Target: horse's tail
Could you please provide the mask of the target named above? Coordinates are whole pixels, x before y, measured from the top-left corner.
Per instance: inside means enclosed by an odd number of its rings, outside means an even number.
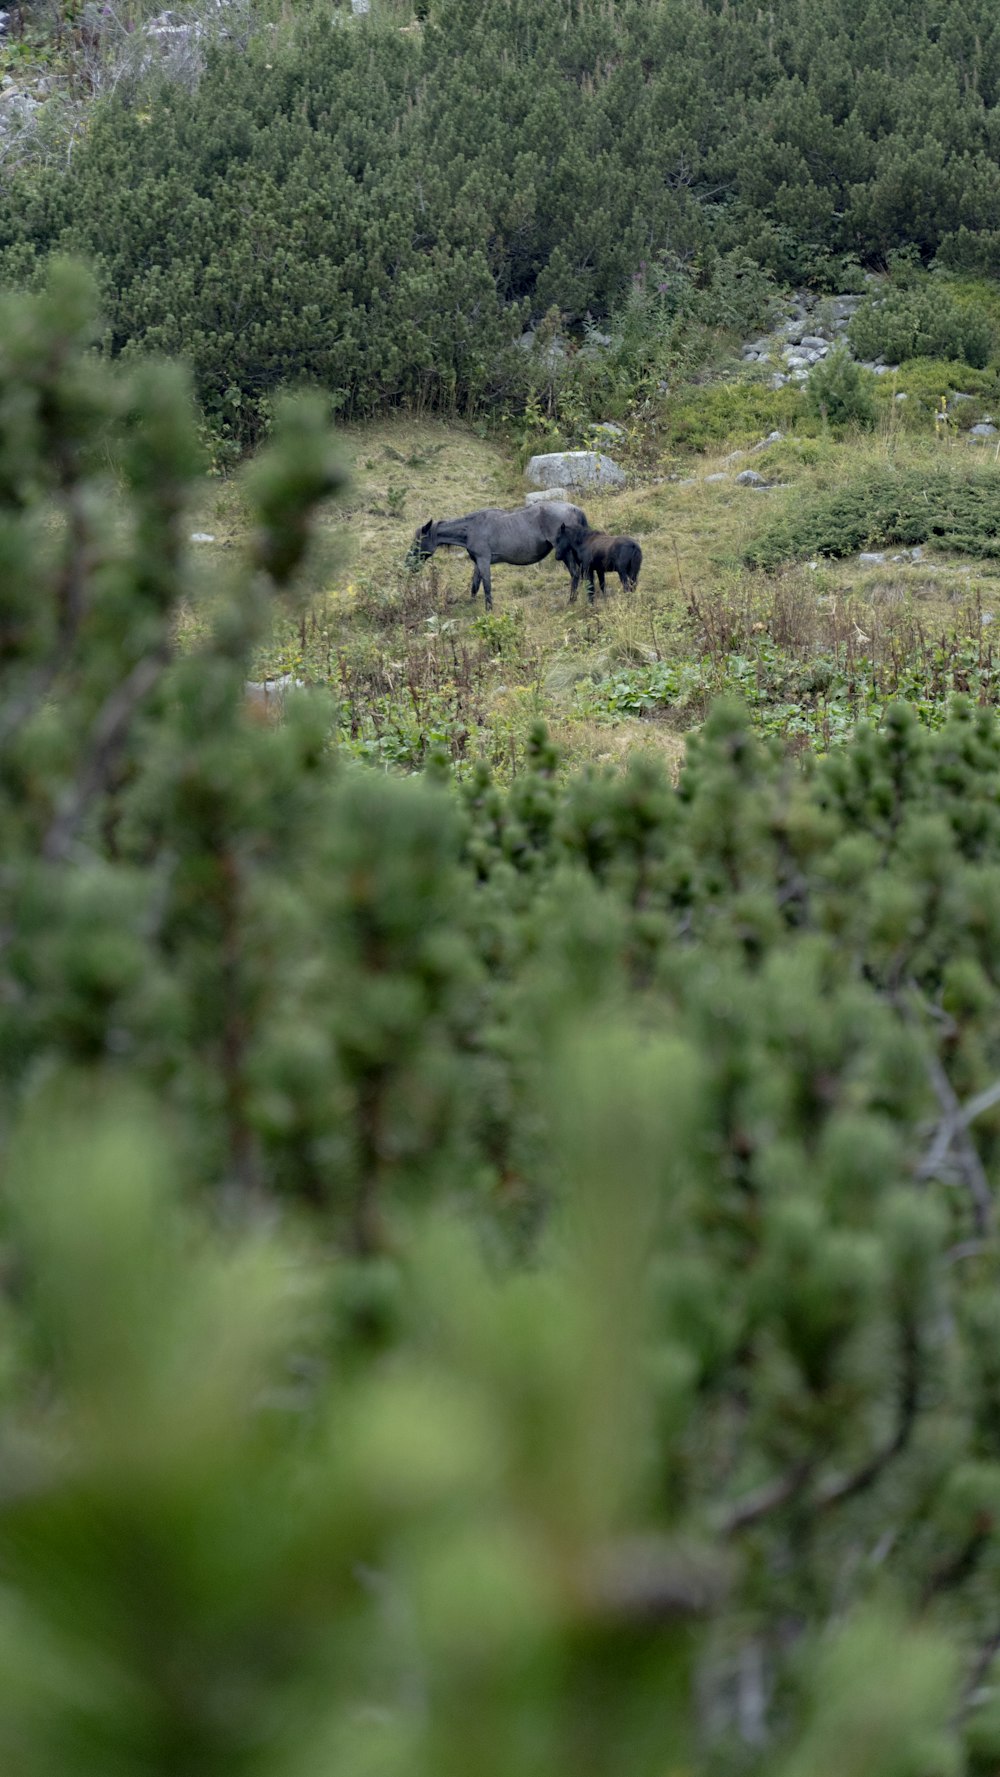
[[[634,588],[637,582],[642,563],[642,551],[640,545],[633,539],[629,539],[629,546],[626,553],[625,568],[625,577]]]

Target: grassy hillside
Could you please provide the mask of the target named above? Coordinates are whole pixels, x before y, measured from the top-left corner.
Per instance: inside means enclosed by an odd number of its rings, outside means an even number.
[[[533,568],[497,567],[492,616],[467,600],[470,567],[463,552],[441,551],[422,573],[409,573],[403,562],[414,528],[427,517],[452,516],[484,504],[516,505],[524,486],[514,449],[463,426],[405,420],[351,428],[343,434],[353,480],[345,515],[332,515],[311,569],[314,598],[308,615],[284,619],[257,661],[259,676],[289,673],[328,686],[341,702],[343,730],[362,754],[407,769],[441,746],[464,768],[482,756],[504,775],[517,767],[536,718],[547,721],[570,759],[618,760],[636,748],[654,748],[675,764],[715,693],[733,689],[748,699],[761,730],[822,751],[898,695],[907,696],[936,725],[954,689],[994,701],[993,615],[1000,612],[1000,566],[994,558],[941,546],[933,537],[917,546],[860,534],[852,503],[885,486],[899,507],[907,489],[929,515],[943,488],[989,491],[996,477],[995,450],[958,433],[944,438],[903,433],[888,420],[877,432],[837,438],[794,434],[763,451],[637,460],[628,489],[585,499],[591,522],[639,537],[645,558],[638,591],[627,597],[611,579],[606,602],[569,604],[567,573],[551,558]],[[238,481],[213,485],[191,529],[214,540],[193,545],[203,566],[207,608],[220,561],[239,543],[246,522]],[[830,554],[829,526],[852,507],[844,558]],[[749,465],[775,485],[764,491],[740,486],[734,477]],[[826,532],[810,547],[810,513],[825,513]],[[863,563],[860,549],[885,555],[883,562]],[[205,614],[192,608],[186,622],[196,631]],[[777,558],[766,569],[750,563],[762,554]]]

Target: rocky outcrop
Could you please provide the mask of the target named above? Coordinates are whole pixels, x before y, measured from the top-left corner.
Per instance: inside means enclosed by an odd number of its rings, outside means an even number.
[[[850,319],[864,298],[858,293],[843,293],[820,299],[809,291],[798,291],[790,299],[785,317],[771,334],[747,342],[742,351],[743,363],[750,364],[775,365],[777,360],[783,360],[783,368],[773,368],[769,386],[777,390],[788,383],[804,383],[813,366],[824,359],[836,345],[847,345],[846,335]]]

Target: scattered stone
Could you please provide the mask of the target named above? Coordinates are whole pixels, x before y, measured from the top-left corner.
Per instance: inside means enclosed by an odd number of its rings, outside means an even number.
[[[886,559],[884,552],[861,552],[858,558],[859,564],[869,566],[884,564]]]
[[[991,611],[983,611],[981,618],[981,624],[985,626],[994,622],[995,620],[994,613]]]
[[[737,485],[760,489],[769,487],[771,484],[758,472],[752,469],[745,469],[735,477]]]
[[[622,426],[612,422],[601,422],[596,424],[592,429],[597,432],[605,434],[613,438],[617,438],[625,436],[625,431]]]
[[[351,0],[352,12],[356,15],[367,15],[370,11],[370,0]]]
[[[804,347],[818,352],[822,356],[829,352],[829,342],[824,338],[815,334],[803,335],[800,343]]]
[[[276,714],[281,712],[287,693],[292,690],[304,688],[304,681],[295,677],[290,672],[259,682],[245,681],[245,697],[248,702],[265,710],[273,709]]]
[[[565,488],[556,486],[530,492],[525,495],[525,504],[536,504],[550,501],[567,500],[569,496]]]
[[[195,532],[190,534],[190,541],[194,543],[212,543],[217,540],[214,534],[199,532]]]
[[[970,435],[977,438],[989,438],[997,435],[997,425],[983,421],[975,425],[970,428]]]
[[[689,487],[697,485],[696,478],[688,477],[676,479],[675,484],[678,488]]]
[[[728,474],[724,472],[716,472],[705,477],[704,479],[706,484],[711,483],[718,483],[728,481],[730,478]]]
[[[564,489],[587,486],[622,487],[626,482],[625,472],[607,454],[591,451],[571,451],[539,454],[531,458],[525,472],[527,481],[536,487],[547,489],[559,486]]]
[[[909,397],[906,392],[897,392],[894,398],[895,402],[899,403],[907,401]]]
[[[814,560],[810,560],[807,564],[808,569],[811,571],[817,571],[819,567],[818,561]]]
[[[774,430],[752,448],[753,453],[761,451],[772,445],[778,444],[784,441],[784,434],[779,430]]]
[[[769,380],[769,387],[774,391],[781,389],[789,379],[784,375],[780,373],[774,373]]]

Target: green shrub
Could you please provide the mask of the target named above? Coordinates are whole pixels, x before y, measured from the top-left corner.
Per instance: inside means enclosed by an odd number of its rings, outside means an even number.
[[[927,282],[910,287],[882,288],[868,297],[851,319],[847,333],[856,356],[866,360],[882,358],[899,364],[913,358],[938,358],[960,361],[981,369],[989,362],[996,340],[988,317],[972,305],[959,303],[943,284]]]
[[[874,377],[855,362],[845,347],[840,346],[812,367],[804,389],[806,409],[815,416],[836,425],[855,424],[869,428],[874,424],[875,410],[873,394]]]
[[[981,559],[995,554],[1000,525],[1000,480],[986,467],[917,469],[873,466],[835,488],[788,502],[781,514],[768,524],[744,552],[747,563],[766,568],[800,555],[842,556],[887,545],[916,545],[932,542]]]
[[[702,368],[720,342],[760,324],[773,277],[825,285],[910,242],[925,261],[961,221],[976,236],[995,230],[998,196],[988,73],[953,87],[952,67],[970,68],[994,29],[989,0],[969,0],[934,69],[926,68],[926,33],[913,9],[891,0],[876,24],[850,0],[834,0],[804,34],[796,0],[779,0],[759,18],[744,8],[575,0],[570,30],[565,0],[440,0],[414,30],[409,7],[376,3],[369,19],[354,21],[347,6],[291,8],[265,28],[213,44],[193,91],[157,74],[90,107],[83,132],[66,108],[63,146],[36,132],[34,161],[15,168],[7,157],[0,203],[0,274],[5,284],[31,284],[52,250],[86,254],[101,281],[106,350],[183,352],[212,426],[220,467],[266,432],[271,400],[285,386],[318,381],[342,413],[363,416],[397,405],[514,414],[533,391],[563,409],[564,431]],[[957,317],[919,289],[897,291],[908,351],[952,351],[983,362],[982,318]],[[557,309],[580,364],[547,365],[512,347],[527,320]],[[613,334],[612,352],[585,354],[588,323]],[[75,34],[84,59],[103,27],[97,14]],[[880,51],[891,32],[895,84],[886,92]],[[64,10],[52,6],[44,14],[65,43]],[[469,129],[469,92],[488,94]],[[116,16],[107,30],[135,44]]]

